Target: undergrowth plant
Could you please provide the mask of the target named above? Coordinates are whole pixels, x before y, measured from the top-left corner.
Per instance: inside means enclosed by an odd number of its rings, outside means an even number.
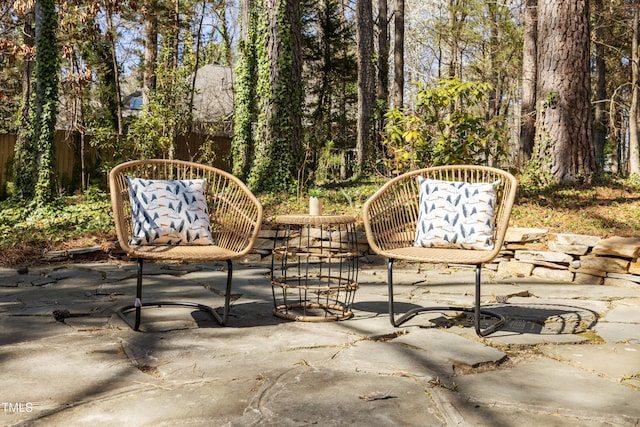
[[[511,217],[510,226],[518,227],[545,228],[552,232],[584,234],[603,237],[614,236],[640,237],[640,185],[636,181],[603,177],[588,184],[539,188],[520,186]],[[95,187],[90,187],[84,194],[64,197],[47,207],[39,208],[10,199],[0,202],[0,262],[7,266],[16,265],[36,260],[44,251],[96,245],[115,240],[114,224],[111,211],[109,194]],[[377,175],[364,180],[336,182],[322,187],[325,214],[353,215],[362,228],[363,206],[367,199],[388,180]],[[277,215],[308,212],[308,201],[288,191],[266,193],[257,195],[264,208],[263,227],[269,228]]]
[[[386,148],[387,159],[383,159],[385,169],[394,175],[421,167],[451,164],[484,164],[490,159],[497,164],[507,155],[503,140],[506,133],[504,124],[499,118],[485,119],[484,107],[491,89],[491,84],[479,82],[463,82],[456,78],[448,78],[440,81],[436,87],[429,87],[419,84],[414,110],[409,112],[396,108],[389,111],[386,115],[385,133],[383,143]]]
[[[30,204],[20,202],[10,199],[0,202],[0,250],[34,244],[39,248],[46,249],[57,243],[80,238],[89,239],[110,233],[113,227],[109,195],[93,187],[81,196],[65,197],[47,206],[35,208]]]

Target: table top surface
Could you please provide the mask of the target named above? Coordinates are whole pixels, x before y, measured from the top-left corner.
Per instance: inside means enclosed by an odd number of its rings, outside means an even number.
[[[297,214],[289,214],[283,215],[276,216],[275,221],[276,223],[287,224],[308,224],[312,225],[329,224],[350,224],[355,223],[356,219],[354,216],[348,215],[319,215]]]

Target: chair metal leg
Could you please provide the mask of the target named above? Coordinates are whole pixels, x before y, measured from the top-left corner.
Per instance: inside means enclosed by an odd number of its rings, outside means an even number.
[[[390,321],[393,326],[396,327],[400,326],[406,319],[407,315],[401,317],[400,319],[396,320],[395,315],[394,303],[393,282],[393,267],[394,259],[388,259],[388,291],[389,311]]]
[[[503,316],[490,310],[484,309],[481,308],[481,273],[482,265],[476,265],[476,275],[475,298],[475,329],[478,336],[484,337],[494,332],[500,328],[505,324],[506,320]],[[498,319],[493,324],[484,329],[481,329],[480,324],[480,315],[482,314]]]
[[[143,259],[138,257],[137,264],[137,278],[136,297],[133,305],[128,305],[117,310],[117,313],[125,323],[130,326],[133,330],[138,331],[141,321],[141,313],[142,307],[180,306],[197,308],[202,311],[208,312],[221,326],[225,326],[228,320],[230,309],[231,287],[232,281],[232,261],[227,259],[227,266],[228,270],[226,286],[224,309],[222,318],[216,310],[209,306],[202,304],[186,302],[161,301],[155,302],[142,302]],[[132,323],[126,314],[135,309],[135,321]]]
[[[506,320],[503,316],[497,313],[481,308],[481,265],[476,265],[475,304],[474,308],[449,306],[419,307],[410,310],[396,318],[395,312],[393,290],[393,259],[389,259],[388,268],[388,276],[389,310],[390,322],[394,327],[398,327],[410,319],[422,312],[431,311],[451,311],[474,312],[474,323],[476,334],[482,337],[491,334],[503,326]],[[480,318],[482,314],[496,318],[497,321],[485,329],[481,329],[480,324]]]
[[[136,298],[134,303],[135,309],[135,326],[132,328],[136,331],[138,331],[141,320],[142,296],[142,290],[143,268],[143,259],[138,257],[137,264],[137,283]]]
[[[227,281],[225,293],[225,301],[222,320],[220,323],[222,326],[226,325],[228,320],[228,316],[230,309],[230,305],[231,291],[233,268],[231,260],[227,260]]]

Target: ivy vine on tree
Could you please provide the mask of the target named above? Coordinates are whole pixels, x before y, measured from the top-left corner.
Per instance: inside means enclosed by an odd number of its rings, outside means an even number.
[[[241,26],[243,30],[241,39],[238,45],[238,56],[235,68],[236,79],[235,84],[234,113],[234,136],[232,142],[232,171],[234,175],[244,180],[249,174],[253,149],[253,125],[256,107],[257,61],[256,7],[254,2],[246,1],[242,5],[243,9]]]
[[[302,94],[300,78],[300,34],[299,10],[295,10],[295,1],[285,0],[265,0],[259,25],[260,29],[257,41],[258,55],[258,83],[257,94],[259,109],[257,132],[255,136],[255,154],[248,182],[248,187],[255,191],[295,191],[296,172],[301,146],[301,116]]]
[[[15,187],[14,194],[19,200],[26,201],[33,200],[38,207],[43,207],[53,202],[57,195],[56,191],[54,146],[55,140],[55,126],[57,118],[58,94],[59,50],[57,44],[57,33],[58,20],[54,0],[38,0],[35,5],[35,39],[36,51],[35,86],[34,98],[24,100],[23,107],[29,109],[27,128],[23,130],[16,147],[15,158]]]

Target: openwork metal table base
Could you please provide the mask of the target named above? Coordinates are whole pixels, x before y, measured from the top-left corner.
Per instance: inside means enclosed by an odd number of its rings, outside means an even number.
[[[355,217],[341,215],[284,215],[276,218],[276,222],[280,224],[272,258],[271,280],[274,303],[274,316],[289,320],[316,322],[344,320],[353,316],[351,309],[357,287],[358,255],[355,228]]]

